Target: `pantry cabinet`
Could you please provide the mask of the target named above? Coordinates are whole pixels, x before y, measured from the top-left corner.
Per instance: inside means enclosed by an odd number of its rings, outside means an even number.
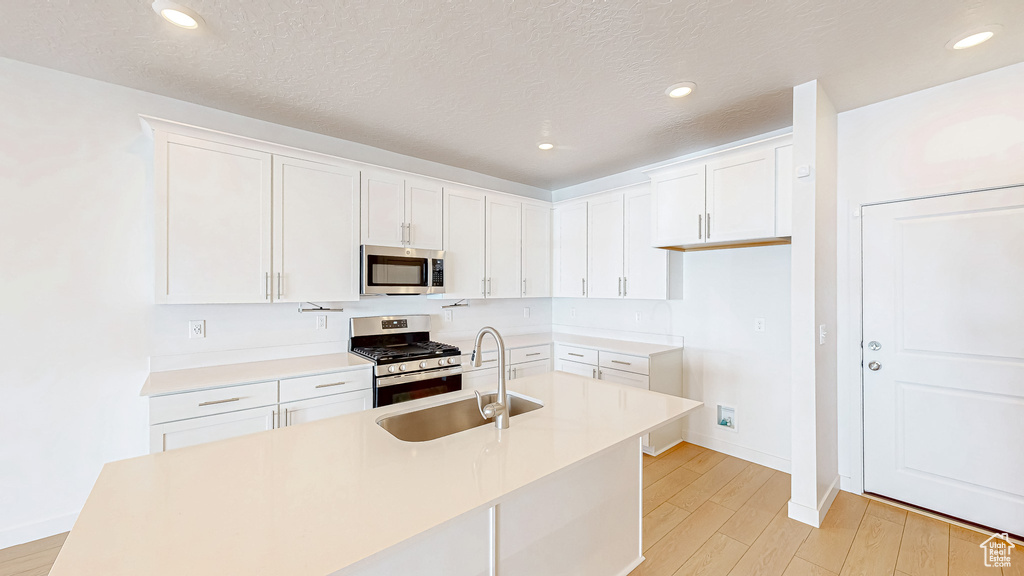
[[[691,248],[712,247],[777,241],[790,235],[792,153],[790,136],[784,136],[703,157],[677,165],[667,166],[650,172],[653,194],[650,214],[653,227],[651,244],[656,247]]]
[[[554,297],[587,297],[588,233],[588,203],[583,201],[563,204],[555,207],[553,211],[553,237],[554,255],[553,259],[554,289]]]
[[[435,250],[442,250],[443,192],[440,182],[376,168],[365,168],[362,172],[361,203],[362,244]]]

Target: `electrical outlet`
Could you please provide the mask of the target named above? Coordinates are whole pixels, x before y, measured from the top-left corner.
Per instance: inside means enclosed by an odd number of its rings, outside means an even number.
[[[574,319],[576,318],[576,310],[575,308],[571,308],[570,311],[570,317]]]
[[[189,339],[200,338],[205,338],[206,331],[205,330],[205,320],[197,320],[193,321],[189,321]]]
[[[327,315],[316,315],[316,330],[327,330]]]
[[[642,313],[638,311],[636,312],[635,313],[635,321],[637,324],[641,323],[642,319]]]
[[[524,318],[529,318],[530,316],[530,308],[528,307],[524,307],[523,312]]]
[[[819,345],[824,345],[826,342],[826,337],[827,333],[825,324],[819,325]]]
[[[766,327],[766,323],[764,318],[755,318],[754,323],[754,332],[765,332]]]
[[[450,309],[446,309],[445,311],[444,309],[444,321],[449,322],[453,321],[454,315],[454,311]]]

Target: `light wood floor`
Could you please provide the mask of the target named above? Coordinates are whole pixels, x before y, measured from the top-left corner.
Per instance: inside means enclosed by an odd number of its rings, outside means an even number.
[[[1024,576],[1024,546],[1018,546],[1010,568],[985,568],[979,546],[989,536],[846,492],[840,492],[819,530],[787,518],[787,503],[790,497],[790,475],[683,442],[656,458],[644,456],[643,540],[646,560],[629,576],[880,576]],[[66,537],[66,533],[0,551],[0,576],[46,576]]]
[[[644,456],[643,538],[645,561],[629,576],[852,576],[856,575],[921,576],[1024,576],[1024,546],[1018,546],[1010,568],[985,568],[980,544],[990,536],[847,492],[840,492],[819,530],[787,518],[787,503],[790,497],[790,475],[696,446],[684,443],[657,457]]]

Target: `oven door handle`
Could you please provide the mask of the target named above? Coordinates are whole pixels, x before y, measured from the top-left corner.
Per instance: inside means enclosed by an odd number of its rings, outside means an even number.
[[[400,374],[392,376],[380,377],[376,378],[376,388],[382,388],[397,385],[457,375],[462,373],[462,366],[453,366],[450,367],[406,374]]]

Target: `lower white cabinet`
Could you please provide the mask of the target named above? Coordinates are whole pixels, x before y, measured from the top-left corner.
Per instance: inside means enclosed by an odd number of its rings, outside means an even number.
[[[276,405],[164,423],[150,426],[150,453],[158,452],[221,440],[272,429],[276,426]]]
[[[509,379],[512,380],[545,373],[551,371],[550,366],[550,361],[545,359],[513,365],[509,367]]]
[[[560,359],[557,359],[555,363],[555,370],[569,373],[591,378],[597,378],[597,366],[578,362]]]
[[[362,411],[373,407],[373,396],[372,389],[357,391],[285,403],[280,404],[280,427],[295,425]]]

